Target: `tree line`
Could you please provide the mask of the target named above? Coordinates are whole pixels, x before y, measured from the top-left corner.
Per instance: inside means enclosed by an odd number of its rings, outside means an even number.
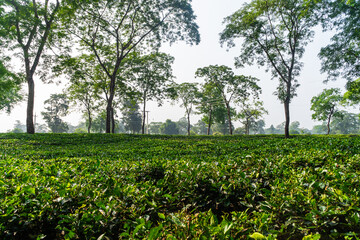
[[[218,121],[218,114],[225,115],[230,134],[233,133],[232,121],[235,116],[242,119],[246,133],[249,133],[249,119],[266,112],[258,98],[261,90],[257,84],[259,80],[250,76],[236,75],[230,67],[215,65],[200,68],[195,72],[195,77],[202,79],[203,83],[198,86],[193,83],[175,84],[170,67],[174,58],[158,51],[162,42],[186,41],[191,44],[198,44],[200,40],[196,18],[191,6],[191,1],[169,0],[146,1],[142,0],[73,1],[62,0],[39,2],[35,0],[30,1],[2,0],[0,4],[0,47],[5,50],[1,52],[0,87],[3,92],[0,98],[0,108],[9,110],[21,97],[19,83],[24,82],[28,84],[26,132],[35,133],[33,110],[35,91],[35,74],[50,83],[55,77],[66,76],[70,83],[67,87],[65,93],[69,100],[80,105],[87,117],[88,131],[90,131],[94,112],[106,112],[106,133],[116,132],[116,106],[125,106],[130,102],[143,102],[143,134],[147,101],[154,100],[161,105],[164,99],[168,98],[179,102],[186,110],[188,135],[190,132],[190,117],[194,106],[204,115],[203,119],[208,125],[208,135],[212,124]],[[331,101],[343,104],[359,104],[359,43],[360,3],[355,0],[318,0],[314,1],[300,0],[252,0],[245,4],[237,11],[226,18],[224,30],[220,34],[220,43],[230,48],[236,47],[240,38],[239,56],[235,60],[235,66],[239,68],[249,65],[256,64],[271,72],[272,78],[278,80],[278,86],[275,94],[284,105],[285,121],[284,128],[285,138],[290,136],[290,104],[300,84],[298,80],[303,64],[301,60],[307,44],[313,39],[315,26],[322,25],[324,30],[333,29],[337,30],[329,45],[321,49],[319,56],[322,61],[321,71],[328,74],[327,81],[343,77],[347,80],[347,92],[341,101],[334,96]],[[334,110],[334,104],[325,104],[327,96],[339,94],[338,89],[312,100],[313,118],[327,122],[327,130],[329,134],[331,118],[347,115]],[[22,73],[12,73],[9,60],[10,56],[22,60],[23,69]],[[242,109],[236,113],[234,106],[238,106]]]

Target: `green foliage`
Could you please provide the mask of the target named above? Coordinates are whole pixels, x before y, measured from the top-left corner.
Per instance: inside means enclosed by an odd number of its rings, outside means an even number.
[[[354,81],[351,81],[347,83],[346,87],[348,91],[344,94],[344,99],[348,104],[353,105],[358,105],[360,102],[360,78]]]
[[[333,89],[324,89],[319,95],[315,96],[311,99],[311,110],[315,112],[312,114],[312,118],[321,121],[327,121],[328,131],[328,135],[330,132],[330,128],[329,126],[331,122],[331,118],[334,117],[341,117],[342,113],[338,108],[338,107],[343,99],[342,95],[340,93],[340,89],[336,88],[331,88]]]
[[[160,132],[161,134],[172,135],[178,135],[179,133],[179,129],[176,123],[172,121],[169,119],[167,119],[165,123],[163,123],[160,127]]]
[[[236,103],[243,104],[252,94],[256,99],[261,92],[261,88],[257,84],[258,79],[253,77],[240,75],[235,75],[231,68],[223,65],[212,65],[202,68],[198,68],[195,74],[196,77],[205,78],[205,84],[204,89],[202,94],[204,99],[208,98],[208,102],[213,103],[218,103],[221,98],[227,110],[227,115],[229,126],[229,130],[230,136],[232,133],[232,117],[233,113],[230,104]],[[211,104],[202,104],[206,108],[200,110],[207,112],[211,112],[214,110]],[[217,96],[217,100],[213,99],[215,93]],[[210,90],[207,88],[214,88],[214,90]],[[209,116],[209,122],[210,120],[210,114]]]
[[[331,124],[331,127],[334,131],[334,133],[339,134],[358,134],[360,130],[360,121],[359,116],[358,114],[350,113],[343,111],[341,111],[341,115],[334,118]]]
[[[187,119],[187,134],[190,135],[190,127],[191,129],[190,120],[190,114],[191,116],[193,110],[193,106],[198,103],[199,92],[197,83],[191,83],[183,82],[185,83],[177,84],[172,85],[175,92],[174,93],[174,97],[173,95],[174,100],[181,102],[180,106],[185,108],[185,112]]]
[[[299,85],[297,79],[303,65],[300,60],[305,52],[305,47],[314,35],[313,28],[318,22],[318,11],[319,1],[297,0],[253,0],[248,3],[245,3],[242,8],[230,16],[225,18],[226,26],[220,37],[221,43],[227,43],[229,47],[234,47],[236,39],[241,38],[242,45],[240,55],[236,60],[236,66],[241,67],[247,64],[251,65],[255,63],[261,66],[266,66],[266,69],[271,71],[273,79],[279,79],[279,84],[275,94],[285,107],[285,136],[289,138],[290,110],[290,105],[291,100],[296,94],[296,90]]]
[[[321,49],[319,56],[322,60],[322,71],[328,73],[327,81],[330,80],[334,80],[341,76],[345,78],[350,82],[360,77],[360,60],[359,56],[360,52],[360,37],[359,33],[360,29],[360,3],[358,0],[342,1],[332,1],[324,1],[323,6],[323,25],[325,29],[333,29],[337,30],[336,34],[331,38],[331,43],[327,46]]]
[[[139,105],[135,102],[130,100],[126,100],[123,107],[122,112],[123,118],[122,116],[122,121],[124,125],[126,131],[130,132],[134,134],[140,132],[142,124],[141,115],[139,111]]]
[[[0,58],[0,93],[1,91],[0,98],[0,111],[5,109],[7,113],[10,113],[13,106],[17,103],[22,100],[22,95],[20,91],[21,87],[21,79],[14,74],[8,71],[3,63]]]
[[[0,239],[9,239],[120,239],[252,239],[263,236],[267,239],[307,239],[354,239],[359,233],[360,211],[359,207],[360,141],[359,136],[296,136],[287,140],[280,136],[195,136],[191,137],[87,134],[0,134]]]
[[[48,99],[44,102],[46,111],[42,112],[41,113],[48,126],[54,134],[55,133],[63,133],[67,132],[69,128],[66,122],[65,122],[60,118],[66,116],[68,113],[69,106],[69,102],[66,95],[64,94],[51,94],[49,99]]]

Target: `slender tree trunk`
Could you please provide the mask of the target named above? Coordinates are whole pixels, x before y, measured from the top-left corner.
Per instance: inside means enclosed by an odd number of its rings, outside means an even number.
[[[88,109],[88,133],[91,133],[91,128],[92,122],[91,113]]]
[[[111,76],[110,86],[109,97],[107,102],[107,106],[106,111],[107,109],[106,124],[106,133],[112,133],[112,129],[111,128],[112,124],[111,123],[113,118],[112,113],[113,107],[112,105],[115,93],[115,84],[116,74],[113,74],[112,78]]]
[[[144,92],[143,100],[144,98],[143,107],[143,112],[142,127],[142,134],[145,134],[145,126],[146,110],[146,95]]]
[[[111,111],[111,123],[112,127],[111,132],[114,133],[115,133],[115,122],[114,113],[114,109],[112,106]]]
[[[28,93],[27,112],[27,120],[26,118],[27,133],[32,134],[36,133],[35,132],[34,121],[33,117],[34,105],[35,87],[34,81],[32,75],[28,75],[30,76],[27,76],[28,88]]]
[[[290,116],[289,105],[290,105],[288,100],[287,99],[284,103],[285,115],[285,138],[289,138],[290,137],[289,130],[290,120]]]
[[[212,109],[210,109],[209,116],[209,120],[207,132],[207,135],[210,135],[211,124],[212,120]]]
[[[285,99],[284,103],[285,115],[285,138],[289,138],[290,136],[289,132],[290,120],[290,108],[291,90],[291,79],[289,75],[289,79],[286,85],[287,85],[287,90]]]
[[[333,110],[331,110],[331,111],[328,118],[327,125],[327,131],[328,129],[327,134],[328,136],[330,133],[330,123],[333,112]]]
[[[249,135],[249,127],[250,123],[249,125],[249,119],[246,119],[245,130],[245,134],[248,135]]]
[[[190,112],[188,112],[187,115],[188,124],[187,129],[188,136],[190,136]]]
[[[231,136],[233,133],[232,127],[231,116],[230,108],[229,103],[226,102],[227,112],[229,124],[229,132]]]

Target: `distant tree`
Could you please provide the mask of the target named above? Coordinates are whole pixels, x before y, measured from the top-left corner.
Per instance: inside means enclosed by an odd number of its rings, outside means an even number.
[[[298,76],[303,65],[300,60],[305,51],[305,47],[312,38],[314,34],[313,27],[318,24],[318,8],[321,4],[317,1],[299,0],[253,0],[248,3],[245,3],[241,9],[225,19],[227,24],[220,38],[221,43],[227,43],[229,47],[235,46],[234,39],[241,38],[242,42],[241,54],[236,60],[236,66],[240,67],[247,63],[251,65],[257,62],[261,66],[267,65],[267,69],[270,70],[274,79],[279,79],[279,84],[276,93],[280,101],[284,104],[285,112],[285,137],[289,138],[290,110],[290,105],[291,99],[295,96],[298,85],[296,78]]]
[[[26,125],[22,124],[21,121],[17,120],[16,119],[14,126],[12,130],[9,130],[9,132],[14,133],[22,133],[26,131]]]
[[[149,127],[149,133],[152,134],[161,134],[160,127],[163,123],[161,122],[151,122],[148,127]]]
[[[87,130],[89,134],[91,131],[94,112],[98,110],[99,106],[100,94],[99,87],[95,87],[102,83],[101,75],[99,73],[99,66],[96,66],[95,56],[83,55],[73,58],[65,56],[60,56],[58,64],[54,66],[53,71],[56,76],[65,75],[69,79],[69,83],[65,91],[68,96],[69,100],[74,104],[80,107],[82,112],[86,118]]]
[[[245,127],[239,127],[234,130],[234,134],[239,135],[244,135],[246,132]]]
[[[357,0],[346,0],[338,1],[328,0],[326,1],[322,1],[323,9],[323,23],[324,29],[328,30],[329,29],[336,30],[336,34],[331,39],[331,43],[325,47],[322,48],[319,55],[322,61],[322,72],[328,73],[327,81],[330,80],[335,80],[340,76],[351,82],[360,77],[360,18],[360,2]]]
[[[325,122],[320,125],[317,125],[313,126],[313,128],[311,132],[314,134],[327,134],[328,129],[327,128],[327,123]]]
[[[300,122],[298,121],[294,121],[296,122],[291,122],[290,127],[289,125],[290,133],[291,134],[300,134]]]
[[[149,128],[150,134],[161,134],[160,128],[163,123],[161,122],[152,122],[149,124]]]
[[[77,37],[80,46],[82,46],[85,51],[89,51],[96,56],[97,61],[108,81],[109,96],[106,109],[107,111],[106,130],[107,134],[111,132],[111,117],[113,106],[113,101],[118,88],[117,78],[121,71],[121,65],[124,59],[132,52],[136,50],[148,48],[158,48],[163,41],[174,42],[181,39],[191,43],[198,43],[200,39],[198,31],[198,27],[195,22],[195,16],[189,1],[161,0],[157,1],[135,0],[130,1],[126,0],[112,1],[70,1],[72,4],[72,10],[75,14],[76,20],[76,24],[71,17],[67,22],[67,28],[70,34]]]
[[[197,78],[198,77],[205,78],[205,82],[210,84],[216,88],[224,103],[226,107],[229,126],[229,132],[232,136],[232,127],[231,104],[234,102],[241,102],[246,99],[251,95],[257,96],[261,92],[261,88],[257,84],[258,79],[241,75],[238,76],[233,73],[232,69],[226,66],[211,65],[203,68],[198,68],[195,74]]]
[[[259,118],[268,113],[264,107],[263,108],[263,103],[262,101],[258,101],[254,100],[256,101],[244,101],[241,107],[241,109],[237,116],[241,121],[243,123],[245,131],[245,134],[248,135],[250,134],[250,129],[258,122],[256,122]]]
[[[202,121],[207,124],[207,135],[210,135],[212,123],[219,122],[223,120],[226,113],[226,109],[223,100],[214,84],[209,82],[208,83],[202,84],[198,96],[198,101],[196,109],[198,114],[202,114]]]
[[[134,90],[139,92],[139,96],[142,101],[143,105],[143,111],[142,134],[146,133],[145,132],[146,108],[146,103],[149,101],[157,101],[160,106],[163,102],[163,100],[167,98],[168,94],[168,89],[174,77],[172,73],[172,63],[174,62],[174,58],[168,54],[162,53],[157,52],[141,56],[139,53],[135,52],[131,54],[130,53],[124,65],[125,70],[122,74],[127,80],[132,82],[134,86],[133,87]]]
[[[179,134],[182,135],[188,135],[188,121],[186,117],[182,117],[184,118],[180,118],[176,123],[179,130]]]
[[[45,100],[44,102],[46,111],[42,112],[41,113],[48,126],[54,134],[55,133],[62,133],[67,132],[69,128],[67,123],[62,120],[61,117],[67,116],[69,107],[69,102],[65,94],[51,94],[49,99]]]
[[[49,131],[49,129],[47,125],[45,124],[43,124],[35,123],[35,132],[40,133],[48,133]]]
[[[122,121],[124,125],[126,131],[129,131],[134,134],[139,133],[141,129],[142,123],[141,115],[139,111],[139,106],[136,102],[131,100],[126,100],[122,109]]]
[[[319,95],[315,96],[311,99],[311,110],[315,112],[312,114],[312,118],[320,121],[324,121],[327,120],[327,127],[328,129],[327,134],[331,133],[330,132],[330,126],[331,118],[334,117],[341,117],[342,112],[338,109],[338,107],[343,99],[342,95],[340,93],[340,89],[336,88],[331,88],[333,89],[324,89]]]
[[[0,111],[5,109],[7,113],[10,113],[13,106],[17,103],[22,100],[22,95],[20,91],[21,87],[21,78],[12,73],[6,69],[0,58]]]
[[[165,123],[163,123],[160,127],[160,131],[162,134],[171,135],[175,135],[179,134],[179,130],[175,122],[174,122],[169,119],[167,119]]]
[[[209,132],[208,134],[208,130],[207,125],[204,121],[200,120],[192,127],[192,130],[198,135],[207,135],[205,134],[209,135],[211,133]]]
[[[277,132],[276,128],[272,125],[267,129],[265,129],[265,133],[268,134],[277,134]]]
[[[20,50],[20,58],[23,63],[25,78],[28,85],[27,117],[26,121],[27,129],[27,133],[33,134],[35,131],[33,115],[34,105],[35,88],[34,75],[40,62],[42,56],[46,45],[50,43],[49,39],[54,40],[55,38],[54,31],[58,19],[57,16],[61,8],[59,0],[53,1],[34,1],[7,0],[5,1],[0,1],[0,5],[1,13],[0,18],[0,31],[5,29],[7,33],[4,41],[6,42],[5,47],[10,50]],[[5,8],[7,11],[1,11]]]
[[[186,83],[176,84],[174,88],[175,90],[175,100],[180,102],[180,106],[185,108],[186,115],[187,119],[187,133],[190,137],[190,131],[191,127],[190,120],[190,116],[192,113],[194,105],[197,103],[198,97],[198,92],[199,92],[197,83]]]
[[[264,120],[257,120],[259,121],[255,121],[255,123],[251,125],[250,129],[250,133],[255,134],[265,134],[265,128],[264,130],[265,124]]]
[[[359,116],[358,114],[350,113],[343,111],[342,111],[340,116],[336,116],[331,123],[331,127],[335,133],[340,134],[359,134],[360,125]]]

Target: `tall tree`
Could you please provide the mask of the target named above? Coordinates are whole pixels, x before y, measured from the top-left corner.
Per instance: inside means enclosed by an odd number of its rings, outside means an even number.
[[[349,113],[345,111],[341,111],[341,116],[337,117],[334,117],[333,121],[331,123],[331,127],[336,134],[359,134],[360,132],[360,125],[359,116],[358,114],[350,113]]]
[[[311,110],[315,112],[312,114],[312,118],[320,121],[324,121],[327,120],[327,134],[331,133],[330,132],[330,125],[332,117],[341,117],[343,112],[338,109],[338,108],[343,98],[340,92],[340,89],[336,88],[331,88],[333,89],[324,89],[319,95],[315,96],[311,99]]]
[[[46,111],[40,113],[42,114],[44,119],[53,133],[62,133],[67,132],[68,128],[68,127],[67,123],[62,120],[61,117],[67,116],[69,107],[69,102],[65,94],[51,94],[49,99],[48,99],[44,102]]]
[[[276,94],[279,100],[284,104],[285,114],[285,137],[289,138],[290,110],[290,104],[291,100],[296,94],[296,89],[299,85],[296,78],[298,76],[303,65],[300,60],[305,51],[305,47],[312,38],[314,34],[312,29],[318,22],[318,1],[298,0],[253,0],[249,3],[246,3],[241,9],[225,19],[227,24],[220,38],[221,43],[227,43],[229,47],[235,46],[234,40],[238,38],[243,39],[240,56],[236,58],[236,66],[240,67],[246,64],[250,65],[256,62],[262,66],[266,66],[268,70],[271,70],[272,78],[280,79]]]
[[[99,75],[98,66],[96,66],[96,62],[93,56],[86,55],[82,55],[75,58],[61,56],[57,65],[52,69],[56,76],[64,75],[68,78],[69,82],[68,86],[65,90],[69,97],[69,100],[76,105],[80,106],[84,115],[87,119],[86,123],[89,134],[91,131],[92,123],[94,112],[98,109],[101,91],[99,91],[98,85],[101,84],[102,79]]]
[[[26,120],[27,132],[33,134],[35,131],[33,115],[35,90],[34,75],[38,66],[46,44],[53,31],[60,8],[60,4],[59,0],[54,1],[44,0],[46,1],[26,0],[22,1],[18,0],[5,0],[0,2],[0,9],[6,8],[6,11],[0,11],[2,15],[1,14],[0,28],[7,30],[6,45],[10,50],[19,49],[21,52],[21,58],[24,64],[24,70],[26,81],[28,85],[27,118]]]
[[[194,23],[195,17],[190,4],[191,0],[157,0],[153,1],[141,0],[117,0],[97,1],[77,0],[72,2],[76,18],[75,21],[70,20],[68,29],[72,35],[76,36],[79,40],[80,45],[86,50],[90,51],[94,54],[104,73],[109,81],[109,97],[106,109],[107,109],[106,132],[111,133],[111,114],[113,107],[113,102],[117,89],[116,78],[121,72],[121,63],[132,51],[148,46],[155,48],[160,46],[161,41],[167,41],[174,42],[179,39],[184,40],[190,43],[198,43],[200,39],[198,31],[198,26]]]
[[[231,108],[230,104],[233,102],[241,102],[243,99],[247,99],[252,93],[256,97],[261,91],[260,87],[257,84],[258,79],[251,77],[240,75],[235,75],[231,68],[226,66],[210,65],[210,66],[202,68],[197,69],[196,73],[196,77],[204,77],[206,82],[206,83],[210,83],[216,88],[224,103],[226,107],[227,111],[229,127],[229,132],[232,136],[232,125]]]
[[[197,112],[201,114],[203,114],[202,120],[207,124],[207,135],[210,135],[211,127],[213,123],[221,121],[222,118],[223,120],[223,115],[226,111],[227,110],[223,111],[225,108],[223,101],[223,100],[219,94],[217,89],[213,83],[207,82],[209,83],[202,84],[200,89],[199,92],[199,97],[197,107]]]
[[[331,38],[331,42],[327,47],[322,48],[319,55],[322,61],[322,72],[328,73],[328,77],[327,80],[334,80],[340,76],[343,77],[349,81],[353,81],[360,77],[360,2],[357,0],[342,0],[338,1],[326,0],[323,5],[323,11],[324,15],[323,22],[324,29],[336,29],[336,34]]]
[[[164,123],[160,126],[160,130],[161,134],[171,135],[175,135],[179,134],[179,130],[175,122],[174,122],[169,119],[167,119],[165,123]]]
[[[134,85],[132,89],[138,91],[143,104],[142,133],[143,135],[145,132],[146,108],[147,101],[157,101],[160,106],[163,102],[163,101],[167,96],[167,90],[170,86],[174,77],[172,73],[172,63],[174,62],[174,58],[168,54],[157,52],[142,56],[138,53],[134,52],[127,57],[129,58],[125,61],[123,76]]]
[[[190,121],[190,114],[191,116],[193,110],[193,106],[197,103],[198,95],[198,88],[197,83],[188,83],[184,82],[186,83],[182,83],[175,86],[175,92],[176,96],[175,98],[176,100],[181,102],[181,107],[184,107],[186,112],[187,122],[187,133],[189,137],[190,135],[190,130],[191,126]]]
[[[237,116],[237,117],[241,119],[241,121],[244,125],[245,129],[245,134],[248,135],[250,134],[250,130],[252,127],[252,125],[255,125],[257,120],[262,116],[267,113],[266,109],[263,107],[263,103],[264,102],[251,99],[255,101],[244,101],[241,107],[241,109]]]
[[[126,100],[123,107],[122,112],[123,117],[122,118],[123,123],[125,126],[125,130],[130,132],[134,134],[140,132],[142,120],[141,119],[141,115],[139,111],[139,105],[134,101],[130,100]]]

